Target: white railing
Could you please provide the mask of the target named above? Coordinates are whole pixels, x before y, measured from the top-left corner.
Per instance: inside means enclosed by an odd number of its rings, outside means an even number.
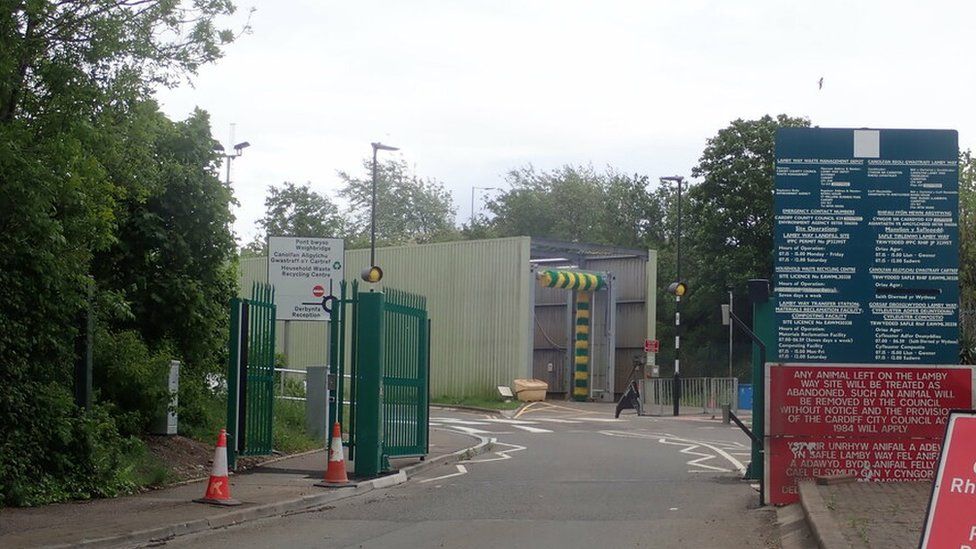
[[[282,368],[274,368],[274,372],[279,374],[279,390],[275,397],[277,399],[299,401],[305,401],[306,397],[298,397],[285,395],[285,380],[286,376],[283,374],[299,374],[305,377],[306,373],[305,370]],[[304,380],[303,382],[303,388],[304,386]]]
[[[736,411],[738,404],[738,378],[699,378],[680,378],[681,396],[678,407],[688,412],[699,412],[703,414],[716,415],[721,413],[722,405],[728,404]],[[643,380],[642,393],[645,415],[665,415],[673,413],[673,395],[674,383],[672,378],[652,378]]]
[[[298,374],[303,376],[307,375],[306,370],[282,368],[274,368],[274,372],[280,374],[279,379],[280,379],[277,393],[275,396],[276,399],[299,401],[306,401],[306,397],[301,397],[285,395],[285,374]],[[346,380],[352,379],[350,374],[346,374],[342,377]],[[350,405],[350,400],[344,400],[343,405]],[[305,387],[305,382],[303,382],[303,387]]]

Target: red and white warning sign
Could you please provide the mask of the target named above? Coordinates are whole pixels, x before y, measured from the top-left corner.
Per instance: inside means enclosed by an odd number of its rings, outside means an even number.
[[[976,516],[973,512],[976,507],[976,411],[954,412],[949,416],[944,445],[940,458],[921,542],[920,548],[950,548],[971,549],[976,548]]]
[[[312,289],[312,295],[315,297],[323,297],[325,294],[325,290],[323,286],[321,285],[315,285]]]
[[[772,504],[788,504],[798,500],[797,480],[830,475],[850,475],[862,480],[885,481],[931,480],[950,410],[973,408],[973,369],[963,366],[832,365],[828,364],[771,364],[767,366],[766,437],[766,468],[768,499]]]
[[[655,353],[659,352],[659,340],[646,338],[644,341],[643,349],[645,353]]]

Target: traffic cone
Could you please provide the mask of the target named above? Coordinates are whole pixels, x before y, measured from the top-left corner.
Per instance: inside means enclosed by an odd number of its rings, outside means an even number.
[[[231,498],[228,471],[227,458],[226,435],[225,429],[221,429],[219,434],[213,462],[213,468],[206,491],[203,498],[192,500],[195,502],[226,506],[232,506],[241,505],[240,501]]]
[[[329,451],[327,468],[322,482],[314,484],[315,486],[328,487],[348,487],[355,486],[357,483],[350,482],[347,475],[345,466],[341,435],[341,425],[337,422],[333,425],[332,442]]]

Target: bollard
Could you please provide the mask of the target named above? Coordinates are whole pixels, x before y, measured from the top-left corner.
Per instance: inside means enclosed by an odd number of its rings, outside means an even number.
[[[728,425],[731,421],[730,414],[731,416],[731,404],[722,404],[722,423]]]

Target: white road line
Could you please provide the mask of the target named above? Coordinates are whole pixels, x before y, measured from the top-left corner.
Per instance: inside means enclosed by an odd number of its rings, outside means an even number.
[[[460,476],[468,473],[467,469],[462,465],[458,464],[456,467],[458,472],[436,477],[420,480],[419,483],[425,483]]]
[[[746,467],[740,461],[718,446],[705,442],[686,439],[665,433],[654,436],[645,435],[638,433],[630,433],[614,431],[599,431],[600,434],[611,436],[654,439],[663,444],[686,446],[681,452],[687,454],[700,456],[702,457],[688,462],[689,465],[720,471],[728,471],[725,469],[705,464],[700,462],[717,457],[712,455],[693,451],[700,447],[708,448],[731,463],[740,473],[745,474]]]
[[[491,458],[462,460],[461,463],[482,463],[486,462],[507,460],[512,458],[510,454],[519,451],[526,450],[526,446],[523,446],[497,442],[496,438],[490,439],[490,443],[497,446],[504,446],[509,447],[509,449],[495,452],[493,452],[497,457]]]
[[[482,430],[470,427],[466,427],[461,425],[450,425],[446,427],[470,434],[497,434],[489,431]]]
[[[541,428],[533,427],[526,425],[513,424],[512,427],[533,433],[551,433],[554,431],[550,430]]]
[[[486,418],[484,421],[495,423],[499,423],[511,425],[534,425],[538,423],[534,421],[516,420],[512,419],[494,418]]]
[[[713,471],[726,472],[731,472],[729,469],[702,463],[704,461],[715,459],[716,456],[695,451],[702,446],[688,442],[671,442],[666,438],[661,438],[657,441],[662,444],[684,446],[679,452],[687,455],[698,456],[698,458],[688,461],[686,465],[699,467]]]
[[[428,420],[443,423],[465,425],[487,425],[489,424],[482,421],[475,421],[444,417],[432,417]]]
[[[536,417],[535,420],[539,421],[563,424],[578,424],[583,422],[577,420],[566,419],[552,418],[540,417]]]

